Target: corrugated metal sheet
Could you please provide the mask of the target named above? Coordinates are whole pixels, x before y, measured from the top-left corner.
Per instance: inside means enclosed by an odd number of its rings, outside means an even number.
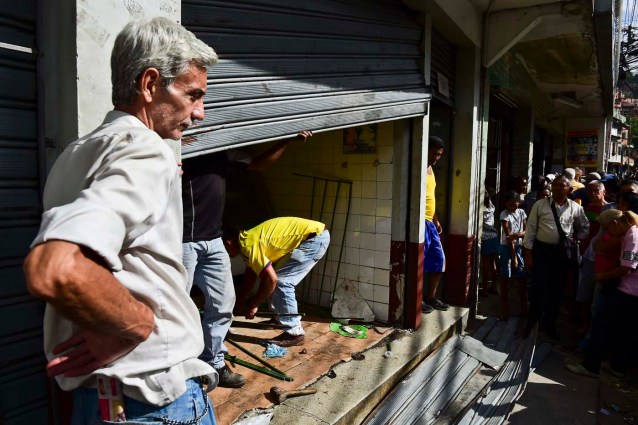
[[[433,354],[427,358],[399,383],[390,395],[386,397],[364,423],[368,425],[395,424],[427,424],[454,423],[473,425],[481,423],[492,424],[501,424],[506,420],[515,402],[524,390],[529,372],[536,339],[535,336],[523,340],[514,336],[520,320],[516,317],[511,317],[506,321],[497,321],[493,317],[488,319],[474,335],[472,341],[483,341],[483,347],[475,343],[471,344],[473,349],[465,352],[460,349],[464,340],[471,337],[454,336],[446,342]],[[472,388],[465,395],[472,393],[478,395],[459,411],[445,413],[447,408],[462,392],[464,387],[481,367],[481,357],[493,350],[489,356],[495,359],[497,351],[503,354],[499,362],[502,366],[493,380],[484,388]],[[549,348],[545,347],[542,351],[545,356]]]
[[[28,424],[43,424],[48,422],[48,380],[44,371],[45,359],[43,354],[42,333],[43,303],[36,300],[27,293],[21,265],[38,228],[41,210],[38,165],[38,141],[36,59],[33,53],[35,46],[36,5],[35,0],[8,1],[0,0],[0,241],[0,345],[0,423],[9,425]]]
[[[182,23],[218,52],[221,61],[209,73],[209,89],[205,98],[206,119],[187,133],[196,137],[196,141],[184,147],[184,157],[199,155],[230,146],[274,140],[294,135],[301,129],[326,130],[423,115],[427,112],[427,102],[430,98],[420,71],[422,29],[399,0],[366,1],[362,0],[248,0],[240,2],[217,0],[184,0],[182,7]]]
[[[433,96],[451,106],[454,106],[455,92],[455,77],[456,55],[456,49],[449,41],[445,39],[443,35],[434,30],[432,31],[431,52],[431,84],[433,88]],[[449,96],[442,95],[440,88],[439,74],[443,75],[447,80]]]

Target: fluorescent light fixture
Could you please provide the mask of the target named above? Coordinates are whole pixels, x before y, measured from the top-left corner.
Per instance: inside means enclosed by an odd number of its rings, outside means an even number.
[[[578,109],[582,108],[584,106],[583,102],[571,97],[563,95],[564,94],[553,94],[552,97],[555,102],[558,102],[570,107]]]
[[[508,96],[501,92],[496,92],[495,94],[494,92],[494,97],[498,99],[506,105],[510,107],[511,108],[518,108],[517,104]]]

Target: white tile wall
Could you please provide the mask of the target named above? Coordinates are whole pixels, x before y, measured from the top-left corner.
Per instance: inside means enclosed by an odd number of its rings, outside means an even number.
[[[342,130],[318,134],[304,144],[291,144],[279,162],[263,174],[265,185],[277,214],[307,217],[311,202],[312,180],[292,175],[297,173],[352,180],[352,195],[341,263],[338,264],[340,247],[346,221],[348,187],[343,184],[335,205],[336,185],[328,185],[321,220],[326,223],[331,233],[331,246],[325,259],[314,267],[310,281],[309,301],[315,304],[326,260],[324,287],[321,297],[322,305],[328,306],[335,277],[339,268],[337,280],[347,279],[358,282],[359,292],[367,302],[380,320],[388,320],[390,249],[392,218],[393,134],[392,123],[378,124],[377,154],[342,154]],[[313,219],[318,219],[323,195],[323,183],[316,183]],[[330,223],[334,208],[334,221]],[[298,289],[298,294],[304,293]]]
[[[356,216],[359,220],[359,216],[361,213],[361,197],[357,197],[359,198],[352,198],[351,201],[350,211],[351,217],[349,218],[352,218]]]
[[[390,260],[390,254],[389,250],[386,250],[382,251],[374,251],[374,268],[389,270]]]
[[[372,163],[366,163],[362,164],[362,181],[367,182],[376,182],[377,180],[377,167]]]
[[[376,207],[376,216],[379,217],[391,217],[392,215],[392,200],[378,199],[377,198]]]
[[[389,252],[390,248],[391,240],[391,235],[387,234],[376,234],[375,237],[375,244],[374,249],[377,251],[385,251]]]
[[[361,215],[360,220],[360,231],[362,232],[374,234],[376,231],[376,217],[373,215]]]
[[[357,248],[353,248],[349,247],[346,251],[346,261],[348,264],[352,264],[359,265],[360,263],[360,250]]]
[[[383,303],[387,303],[389,298],[389,287],[387,286],[374,285],[374,301],[377,302]]]
[[[369,199],[376,199],[377,197],[377,182],[375,181],[366,181],[362,186],[362,191],[361,189],[362,197],[362,198]]]
[[[371,267],[360,266],[359,269],[359,281],[362,282],[369,283],[373,283],[374,279],[374,269],[375,268]]]
[[[385,286],[389,286],[389,270],[387,270],[375,269],[374,279],[373,283],[376,285]]]
[[[366,198],[362,198],[361,203],[361,214],[364,215],[369,215],[373,216],[376,215],[377,203],[377,199],[375,198],[370,199]]]
[[[375,285],[359,282],[358,287],[360,295],[365,299],[369,300],[373,300],[374,298],[374,289]]]
[[[391,182],[392,180],[392,164],[379,164],[377,168],[377,181],[384,182]]]
[[[373,250],[376,242],[376,237],[375,233],[365,232],[366,233],[361,233],[360,240],[360,246],[363,248]]]
[[[379,146],[377,152],[377,160],[382,164],[387,164],[392,163],[393,159],[393,147],[391,146]]]
[[[388,313],[389,307],[388,303],[372,302],[373,303],[369,303],[371,308],[374,312],[375,316],[378,320],[387,321],[388,319]]]
[[[360,260],[359,264],[363,266],[371,267],[375,267],[375,261],[376,251],[367,249],[361,249],[359,250],[360,256]]]
[[[376,217],[376,233],[387,234],[391,234],[391,227],[392,223],[391,218],[387,217]]]
[[[383,200],[391,200],[392,198],[392,182],[378,182],[376,185],[376,194],[378,199]]]

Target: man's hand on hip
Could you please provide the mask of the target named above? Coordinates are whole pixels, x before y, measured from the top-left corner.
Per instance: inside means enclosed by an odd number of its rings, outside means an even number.
[[[52,377],[63,374],[67,377],[75,377],[88,374],[113,362],[133,350],[140,343],[111,335],[83,330],[55,347],[53,353],[60,356],[50,361],[46,367],[48,376]]]

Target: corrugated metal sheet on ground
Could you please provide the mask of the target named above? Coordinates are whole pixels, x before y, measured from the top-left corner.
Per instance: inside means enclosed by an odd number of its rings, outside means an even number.
[[[183,24],[218,52],[221,61],[209,71],[208,92],[205,97],[206,119],[186,133],[196,139],[183,148],[184,157],[194,156],[233,146],[262,142],[292,136],[302,129],[321,131],[425,115],[430,96],[419,68],[421,52],[422,27],[414,19],[415,15],[398,0],[365,1],[361,0],[298,0],[249,0],[238,2],[215,0],[184,0],[182,7]]]
[[[516,340],[515,335],[518,325],[518,318],[514,317],[505,322],[490,318],[475,334],[469,344],[462,344],[462,337],[455,336],[442,345],[436,352],[425,360],[401,382],[373,413],[366,422],[367,425],[394,424],[433,424],[440,417],[461,392],[466,384],[483,365],[477,358],[488,359],[493,366],[500,369],[496,379],[501,379],[493,385],[504,395],[496,398],[497,391],[493,391],[494,398],[489,400],[496,403],[494,411],[480,413],[493,415],[492,420],[503,419],[510,410],[511,396],[518,394],[522,391],[519,384],[526,381],[532,352],[533,342]],[[481,345],[475,341],[483,341]],[[463,346],[464,352],[458,346]],[[470,423],[475,424],[473,418]]]

